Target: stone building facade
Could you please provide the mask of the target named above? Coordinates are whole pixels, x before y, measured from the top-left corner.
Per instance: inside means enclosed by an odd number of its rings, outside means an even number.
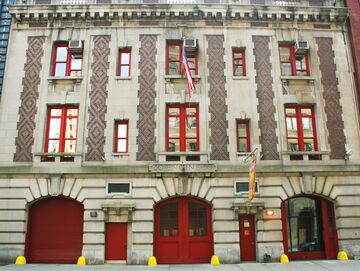
[[[346,250],[351,258],[360,255],[360,141],[351,52],[346,24],[348,9],[338,0],[334,6],[332,1],[282,1],[198,2],[184,3],[149,1],[138,2],[29,0],[16,2],[10,9],[12,23],[0,116],[0,262],[9,262],[24,253],[29,262],[75,262],[78,256],[85,255],[90,264],[117,261],[142,265],[154,254],[160,263],[193,263],[208,262],[214,253],[224,263],[277,260],[283,251],[293,259],[335,258],[339,249]],[[249,153],[254,153],[257,161],[256,194],[252,201],[247,201]],[[182,61],[185,51],[196,87],[189,98]]]

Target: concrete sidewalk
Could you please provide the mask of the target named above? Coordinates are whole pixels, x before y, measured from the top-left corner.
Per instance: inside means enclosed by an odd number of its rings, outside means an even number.
[[[86,266],[68,265],[64,265],[56,264],[52,265],[48,264],[30,264],[21,266],[9,265],[0,267],[0,271],[78,271],[215,271],[286,271],[360,271],[360,261],[342,261],[328,260],[326,261],[303,261],[291,262],[287,264],[273,263],[252,263],[212,266],[208,264],[184,265],[160,265],[156,267],[152,267],[135,265],[127,266],[129,265],[90,265]]]

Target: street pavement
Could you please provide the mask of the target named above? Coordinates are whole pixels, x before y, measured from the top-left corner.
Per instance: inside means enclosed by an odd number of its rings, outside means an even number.
[[[76,266],[78,265],[42,264],[12,265],[1,266],[0,271],[301,271],[360,271],[360,261],[356,260],[343,261],[329,260],[324,260],[320,261],[295,261],[287,264],[275,263],[255,263],[233,264],[222,264],[217,266],[213,266],[209,264],[179,265],[159,265],[155,267],[142,266],[138,265],[98,265]]]

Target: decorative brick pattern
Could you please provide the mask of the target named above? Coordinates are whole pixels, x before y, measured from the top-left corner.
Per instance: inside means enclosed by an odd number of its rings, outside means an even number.
[[[138,132],[137,142],[138,146],[138,151],[136,157],[137,161],[154,161],[156,157],[154,150],[156,141],[155,134],[156,123],[155,121],[156,107],[155,102],[156,94],[155,85],[157,80],[156,77],[156,69],[157,65],[156,60],[157,49],[156,48],[157,36],[153,35],[140,35],[140,39],[141,47],[139,51],[140,57],[139,70],[140,68],[140,74],[138,78],[139,88],[138,94],[139,102],[137,110],[139,117],[137,124]]]
[[[256,74],[255,81],[257,85],[256,95],[258,100],[258,105],[257,109],[259,116],[259,126],[261,134],[260,137],[260,143],[262,148],[263,160],[279,160],[279,154],[277,150],[278,139],[276,135],[277,123],[276,125],[275,117],[276,109],[274,103],[274,93],[272,87],[273,79],[272,81],[271,71],[272,67],[270,61],[271,53],[269,47],[269,36],[253,36],[254,49],[253,51],[255,58],[255,66]]]
[[[344,123],[342,117],[342,108],[340,104],[340,93],[338,90],[338,80],[336,76],[336,66],[334,62],[334,53],[332,49],[332,45],[333,43],[332,38],[315,38],[318,46],[318,55],[320,64],[319,66],[321,73],[321,82],[323,86],[323,95],[325,102],[325,111],[327,118],[326,124],[329,134],[328,140],[330,147],[330,159],[344,159],[346,139],[344,133]]]
[[[88,161],[101,161],[104,156],[104,152],[105,138],[104,131],[106,127],[105,115],[107,111],[106,101],[108,94],[107,88],[108,80],[107,72],[109,68],[109,59],[110,50],[109,46],[110,40],[110,36],[95,36],[93,39],[94,43],[93,54],[93,61],[91,67],[92,71],[92,75],[90,79],[91,88],[90,95],[90,103],[88,111],[89,115],[89,120],[87,125],[88,135],[86,140],[87,146],[87,152],[85,158]]]
[[[209,35],[207,37],[208,49],[207,47],[209,76],[208,78],[209,82],[209,93],[210,103],[209,107],[210,119],[209,125],[211,130],[210,137],[211,150],[210,157],[211,160],[229,160],[229,153],[227,148],[228,140],[227,132],[228,124],[226,117],[227,111],[226,99],[227,95],[225,88],[226,79],[224,73],[225,68],[224,57],[224,50],[223,46],[224,38],[222,35]]]
[[[25,74],[22,82],[23,88],[20,99],[21,99],[21,105],[19,109],[19,121],[17,124],[18,135],[15,140],[16,150],[14,157],[14,161],[33,161],[32,148],[34,142],[35,118],[37,111],[37,105],[36,105],[39,94],[38,90],[40,82],[40,72],[42,68],[42,58],[44,53],[43,49],[43,45],[45,41],[45,37],[28,37],[28,48],[26,52],[26,62],[24,66]]]

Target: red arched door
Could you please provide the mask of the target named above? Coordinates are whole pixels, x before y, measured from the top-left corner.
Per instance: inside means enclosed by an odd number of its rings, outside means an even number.
[[[29,207],[29,217],[26,241],[26,253],[28,261],[34,263],[76,263],[78,257],[82,255],[83,235],[83,217],[84,209],[82,204],[73,200],[60,197],[53,197],[38,201]]]
[[[213,255],[213,242],[211,224],[211,209],[210,205],[203,201],[197,199],[185,197],[180,197],[164,201],[155,206],[155,222],[154,245],[154,253],[159,263],[208,263]]]
[[[338,251],[338,243],[335,220],[333,203],[323,198],[312,196],[303,196],[299,197],[294,197],[282,202],[283,243],[285,252],[289,257],[291,259],[297,260],[314,259],[335,259]]]

